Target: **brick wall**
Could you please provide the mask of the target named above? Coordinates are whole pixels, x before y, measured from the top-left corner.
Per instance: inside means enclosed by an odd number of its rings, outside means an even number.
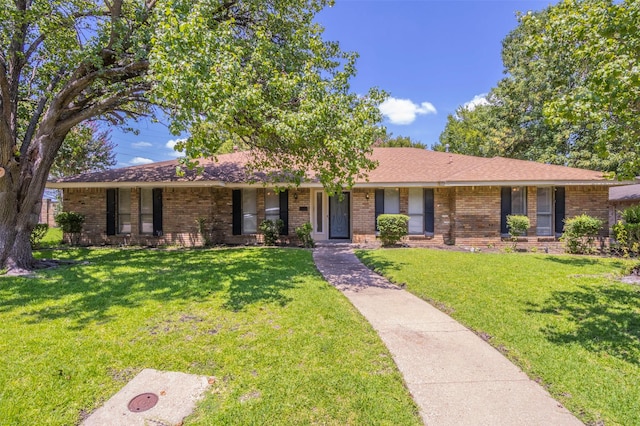
[[[106,236],[106,189],[64,189],[64,210],[83,213],[86,217],[81,244],[125,244],[198,246],[205,242],[198,230],[197,218],[204,218],[211,241],[215,244],[254,244],[262,242],[261,234],[232,236],[232,188],[163,188],[163,236],[140,235],[138,215],[140,191],[137,187],[131,189],[132,231],[130,235]],[[457,187],[453,188],[438,188],[434,189],[435,224],[434,237],[411,236],[406,239],[410,245],[421,246],[449,244],[480,246],[491,244],[501,245],[500,226],[500,187]],[[608,188],[598,186],[566,187],[566,218],[584,213],[601,218],[605,223],[602,235],[607,235],[609,226]],[[351,219],[352,241],[356,243],[375,243],[375,190],[358,188],[351,191]],[[312,208],[309,188],[291,189],[288,194],[289,210],[289,235],[283,238],[284,243],[297,244],[295,228],[309,221]],[[535,236],[536,222],[537,189],[530,186],[527,190],[527,204],[531,225],[528,240],[535,243],[542,241]],[[265,188],[258,188],[257,194],[258,224],[264,219]],[[400,212],[406,214],[408,209],[408,188],[400,188]]]
[[[584,213],[601,219],[603,222],[603,227],[600,234],[602,236],[608,236],[610,227],[609,218],[608,187],[604,186],[585,186],[581,187],[566,187],[566,217],[569,218],[580,215]]]
[[[455,219],[454,230],[456,241],[460,238],[484,240],[500,240],[500,214],[501,196],[500,187],[457,187],[455,190]]]
[[[106,236],[106,189],[64,189],[64,209],[84,214],[86,218],[80,243],[90,245],[113,245],[130,244],[155,246],[160,245],[201,246],[205,241],[199,230],[198,219],[204,218],[206,230],[213,244],[254,244],[263,242],[261,234],[232,235],[232,188],[163,188],[163,235],[157,237],[140,233],[139,213],[140,188],[131,188],[131,215],[132,229],[129,235]],[[283,236],[284,243],[296,244],[295,228],[310,220],[310,189],[289,190],[288,196],[289,208],[289,236]],[[260,224],[265,218],[265,188],[257,188],[257,219]]]

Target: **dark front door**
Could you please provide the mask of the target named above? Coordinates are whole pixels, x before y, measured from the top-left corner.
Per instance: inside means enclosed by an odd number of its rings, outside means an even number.
[[[344,191],[343,196],[341,201],[338,196],[333,196],[329,198],[329,239],[350,239],[350,213],[349,193]]]

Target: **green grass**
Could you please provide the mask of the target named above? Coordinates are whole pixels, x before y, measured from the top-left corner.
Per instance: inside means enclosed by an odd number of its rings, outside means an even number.
[[[40,247],[44,248],[51,247],[55,247],[59,246],[62,242],[63,234],[61,228],[49,227],[44,237],[40,243]]]
[[[527,372],[529,376],[542,382],[550,392],[586,423],[594,424],[602,420],[605,424],[636,425],[640,423],[640,287],[616,281],[613,277],[631,266],[628,261],[587,257],[537,255],[468,253],[417,249],[358,251],[359,257],[368,265],[398,283],[406,283],[407,290],[439,307],[470,328],[481,334]]]
[[[419,415],[389,354],[373,330],[339,292],[323,281],[313,264],[309,251],[288,249],[161,250],[81,249],[61,251],[43,251],[44,255],[78,263],[40,272],[37,278],[0,277],[0,424],[24,424],[73,425],[119,390],[127,381],[144,368],[183,372],[213,377],[215,382],[186,424],[420,424]]]

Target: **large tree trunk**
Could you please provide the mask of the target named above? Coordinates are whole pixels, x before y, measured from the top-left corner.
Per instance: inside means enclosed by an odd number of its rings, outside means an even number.
[[[20,162],[10,162],[0,165],[5,170],[5,174],[0,180],[0,268],[11,270],[32,270],[36,265],[33,256],[30,240],[31,232],[39,220],[41,202],[48,176],[48,172],[53,162],[56,153],[64,137],[59,135],[52,137],[51,134],[37,137],[34,147]]]

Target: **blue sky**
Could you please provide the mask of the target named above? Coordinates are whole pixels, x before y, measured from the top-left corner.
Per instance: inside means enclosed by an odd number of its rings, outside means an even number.
[[[393,135],[408,136],[429,146],[437,142],[449,115],[459,107],[487,93],[504,75],[500,53],[502,40],[517,24],[516,11],[540,10],[557,1],[515,0],[336,0],[336,4],[320,13],[316,19],[325,29],[325,39],[339,41],[343,50],[358,52],[357,75],[352,82],[352,91],[365,94],[369,87],[380,87],[392,96],[382,109],[385,116],[384,124]],[[113,130],[112,140],[116,145],[118,167],[172,159],[178,155],[171,148],[175,139],[163,124],[144,120],[131,125],[139,130],[139,135]]]

